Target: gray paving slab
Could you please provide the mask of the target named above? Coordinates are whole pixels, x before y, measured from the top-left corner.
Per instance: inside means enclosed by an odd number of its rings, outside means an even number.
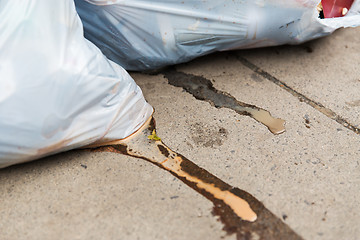
[[[195,74],[201,74],[209,79],[215,80],[214,85],[217,89],[228,92],[239,100],[259,106],[269,110],[274,116],[284,118],[287,122],[287,132],[278,136],[273,135],[264,127],[250,118],[242,116],[239,125],[231,128],[234,138],[230,141],[232,148],[236,148],[236,155],[227,154],[231,157],[231,167],[219,166],[222,161],[218,162],[212,169],[210,165],[205,167],[225,179],[231,175],[230,183],[236,186],[240,185],[260,199],[264,202],[267,207],[279,216],[286,216],[286,222],[306,239],[356,239],[358,235],[357,228],[353,223],[359,221],[360,216],[355,213],[359,203],[352,191],[357,192],[360,180],[359,175],[360,140],[358,135],[348,130],[278,87],[274,84],[258,76],[253,75],[251,71],[236,63],[235,58],[224,54],[219,54],[211,59],[198,59],[197,64],[180,67],[181,70]],[[310,127],[305,122],[306,118],[310,118]],[[201,66],[203,71],[201,73],[196,66]],[[222,149],[223,154],[232,151]],[[218,76],[217,72],[222,72],[224,76]],[[353,219],[348,219],[350,211]]]
[[[257,66],[263,69],[313,100],[321,103],[343,117],[347,119],[354,125],[360,127],[360,67],[359,63],[360,55],[360,43],[358,39],[360,35],[360,28],[350,28],[337,30],[333,35],[310,42],[303,45],[290,47],[288,46],[260,49],[248,51],[240,51],[239,54],[244,57]]]
[[[360,230],[357,226],[360,219],[359,187],[360,183],[360,139],[358,135],[318,111],[305,102],[301,102],[287,91],[257,74],[236,59],[239,54],[300,91],[305,95],[318,101],[355,123],[358,112],[343,110],[347,102],[357,100],[355,88],[359,89],[356,80],[348,91],[343,85],[357,79],[354,73],[349,73],[349,78],[335,79],[324,85],[325,78],[320,78],[321,84],[308,76],[311,72],[315,77],[315,68],[306,75],[300,66],[314,67],[314,63],[325,66],[320,50],[311,44],[320,45],[323,49],[340,48],[344,43],[341,39],[356,38],[359,29],[347,29],[325,39],[310,43],[312,53],[308,53],[305,46],[288,46],[277,48],[214,54],[177,67],[178,71],[203,76],[213,82],[214,87],[230,94],[240,101],[255,105],[270,111],[272,115],[286,120],[286,132],[280,135],[273,135],[266,127],[249,117],[240,115],[229,109],[215,108],[207,102],[198,100],[180,88],[169,85],[162,74],[152,75],[131,73],[143,91],[146,98],[154,107],[159,137],[173,149],[181,153],[226,182],[252,194],[305,239],[357,239],[360,234]],[[1,239],[97,239],[221,239],[235,239],[235,235],[226,236],[221,223],[211,213],[213,204],[165,171],[143,160],[112,153],[98,153],[76,150],[29,163],[0,170],[0,225]],[[349,61],[342,60],[343,64],[353,69],[358,52],[348,51]],[[328,70],[340,68],[338,62],[331,62],[327,71],[330,79],[335,72]],[[339,88],[351,98],[339,100]],[[276,51],[285,56],[278,57]],[[298,55],[302,50],[304,57]],[[320,85],[324,91],[318,91]]]
[[[209,232],[221,233],[221,225],[211,214],[211,203],[164,171],[147,162],[133,158],[109,153],[89,153],[81,151],[73,151],[68,153],[61,154],[31,163],[2,170],[0,175],[1,183],[0,193],[2,197],[0,212],[1,218],[0,223],[1,239],[129,239],[218,239],[219,235],[211,236]],[[186,229],[198,229],[195,231],[186,231]]]

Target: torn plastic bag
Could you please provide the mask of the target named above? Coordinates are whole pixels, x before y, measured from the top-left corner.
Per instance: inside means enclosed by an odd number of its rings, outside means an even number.
[[[140,89],[124,69],[112,62],[106,59],[99,49],[83,37],[83,28],[72,0],[58,0],[54,1],[42,0],[13,0],[0,2],[0,158],[0,167],[3,167],[94,143],[124,138],[136,131],[152,114],[152,108],[145,100]]]
[[[360,0],[355,0],[347,15],[341,18],[325,19],[320,19],[317,7],[321,0],[228,0],[224,1],[212,0],[205,1],[195,0],[186,1],[170,0],[75,0],[77,10],[83,22],[85,31],[85,37],[99,47],[106,56],[129,70],[146,70],[160,68],[164,66],[188,61],[196,57],[216,51],[250,48],[288,44],[296,44],[327,35],[341,27],[360,26]]]

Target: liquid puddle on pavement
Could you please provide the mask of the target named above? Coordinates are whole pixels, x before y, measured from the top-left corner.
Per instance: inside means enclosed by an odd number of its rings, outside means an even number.
[[[233,187],[223,181],[197,165],[180,154],[176,153],[166,146],[156,134],[155,123],[154,119],[150,118],[136,133],[125,139],[110,142],[102,144],[104,146],[90,146],[94,152],[111,152],[123,154],[143,159],[148,161],[166,170],[205,197],[214,203],[213,214],[219,216],[219,218],[224,225],[224,230],[229,234],[236,234],[237,239],[303,239],[298,235],[284,223],[267,209],[263,204],[250,194],[242,190]]]
[[[189,93],[193,95],[196,99],[200,100],[207,101],[211,104],[217,108],[228,108],[233,110],[239,114],[249,116],[266,126],[273,134],[280,134],[285,132],[285,121],[282,119],[272,117],[269,112],[256,106],[237,101],[234,97],[227,93],[219,90],[215,89],[211,81],[203,77],[176,71],[173,67],[163,72],[165,78],[167,78],[169,84],[177,87],[181,87]]]

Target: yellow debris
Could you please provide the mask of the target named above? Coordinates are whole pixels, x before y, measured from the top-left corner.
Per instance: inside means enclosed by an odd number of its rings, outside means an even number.
[[[160,139],[156,134],[156,132],[157,131],[153,130],[152,134],[148,136],[148,139],[156,141],[161,141],[161,137]]]

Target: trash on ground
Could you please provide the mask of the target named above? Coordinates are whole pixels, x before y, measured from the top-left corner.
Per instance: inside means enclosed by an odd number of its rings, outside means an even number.
[[[37,0],[25,1],[13,0],[1,5],[0,14],[0,79],[0,168],[38,158],[59,152],[81,147],[92,143],[125,138],[137,130],[151,116],[153,109],[145,100],[140,89],[124,69],[107,59],[98,48],[84,38],[82,24],[76,12],[74,2],[70,0],[57,1]]]
[[[360,0],[261,0],[221,1],[211,0],[207,1],[143,0],[134,0],[130,1],[120,0],[107,1],[103,0],[75,0],[77,10],[83,22],[85,33],[85,37],[97,45],[108,58],[116,62],[128,70],[146,70],[157,69],[165,66],[188,61],[194,58],[217,51],[252,48],[288,44],[298,44],[310,40],[328,35],[337,29],[343,27],[354,27],[360,25]],[[322,14],[326,15],[324,19],[320,19]]]

